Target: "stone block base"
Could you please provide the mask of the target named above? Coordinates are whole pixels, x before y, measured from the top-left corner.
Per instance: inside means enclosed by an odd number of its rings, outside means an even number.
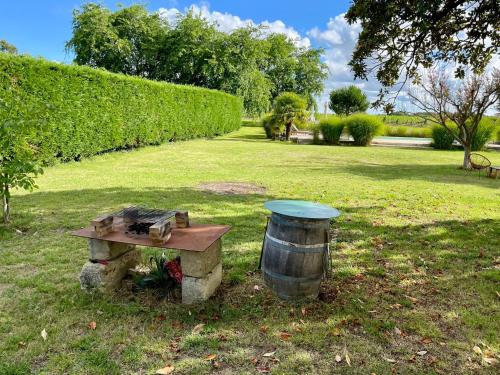
[[[134,268],[141,260],[141,256],[139,250],[132,250],[114,260],[110,261],[106,264],[88,262],[84,265],[80,274],[80,278],[81,288],[85,290],[99,290],[105,292],[113,290],[120,286],[122,280],[125,276],[130,268]]]
[[[180,251],[182,270],[183,274],[191,277],[200,278],[206,277],[207,274],[213,270],[215,266],[221,262],[221,240],[217,240],[206,250],[202,252],[192,251]]]
[[[110,260],[114,259],[127,252],[134,249],[136,245],[132,245],[114,242],[90,238],[88,241],[89,259],[96,260]]]
[[[218,263],[205,277],[198,278],[184,275],[182,281],[182,304],[191,304],[207,300],[215,291],[220,284],[222,279],[222,264]]]

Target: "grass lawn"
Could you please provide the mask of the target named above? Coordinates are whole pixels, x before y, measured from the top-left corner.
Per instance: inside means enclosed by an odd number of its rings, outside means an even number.
[[[483,361],[499,354],[500,308],[500,182],[459,170],[463,152],[370,147],[364,148],[284,144],[265,140],[260,129],[246,127],[231,135],[210,140],[197,140],[104,155],[87,160],[50,167],[38,181],[40,188],[31,194],[17,191],[12,200],[13,224],[0,227],[0,374],[148,374],[171,363],[178,374],[252,374],[269,370],[274,374],[416,374],[499,373],[498,364],[489,366]],[[111,296],[81,292],[77,275],[87,258],[86,241],[69,236],[70,231],[87,225],[94,216],[132,204],[188,209],[192,221],[230,224],[234,228],[224,239],[223,284],[216,296],[204,304],[188,307],[146,293],[134,294],[125,288]],[[267,199],[305,199],[329,204],[341,210],[337,244],[333,252],[333,274],[322,286],[321,300],[293,304],[282,302],[264,287],[257,266],[267,213],[262,205]],[[216,195],[196,189],[201,182],[250,182],[266,187],[266,195]],[[500,165],[500,153],[487,153],[488,158]],[[193,327],[204,322],[202,332],[193,332]],[[144,249],[145,262],[155,250]],[[87,328],[90,321],[98,323],[95,331]],[[48,333],[46,342],[40,335],[43,329]],[[215,353],[215,362],[205,359]]]

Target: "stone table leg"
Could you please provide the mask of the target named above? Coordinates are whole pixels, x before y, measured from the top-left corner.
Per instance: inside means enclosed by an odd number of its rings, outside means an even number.
[[[128,269],[133,268],[139,263],[141,258],[140,253],[135,247],[135,245],[131,245],[95,239],[88,239],[89,261],[84,265],[80,274],[80,281],[82,289],[88,290],[97,289],[103,291],[110,291],[120,286],[121,281],[127,273]]]
[[[182,284],[182,303],[189,304],[200,302],[208,299],[215,291],[220,284],[222,279],[221,248],[221,240],[219,239],[206,250],[202,252],[190,251],[181,251],[181,263],[183,275]]]

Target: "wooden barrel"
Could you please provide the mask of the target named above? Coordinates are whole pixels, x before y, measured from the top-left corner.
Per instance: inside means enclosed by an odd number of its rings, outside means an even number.
[[[327,219],[310,219],[286,216],[276,213],[272,213],[265,236],[263,247],[262,270],[265,283],[281,298],[286,299],[315,298],[317,297],[321,280],[325,269],[328,251],[328,235],[331,222]]]

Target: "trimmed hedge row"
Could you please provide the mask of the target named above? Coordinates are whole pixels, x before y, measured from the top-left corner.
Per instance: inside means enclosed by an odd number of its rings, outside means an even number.
[[[40,120],[50,131],[43,139],[34,140],[48,158],[58,158],[64,160],[72,160],[106,151],[206,136],[214,136],[235,130],[241,126],[242,104],[240,99],[222,92],[197,87],[176,85],[117,74],[85,67],[59,64],[24,56],[16,56],[0,53],[0,112],[6,108],[12,113],[22,113],[26,120]],[[36,116],[43,111],[44,116]]]

